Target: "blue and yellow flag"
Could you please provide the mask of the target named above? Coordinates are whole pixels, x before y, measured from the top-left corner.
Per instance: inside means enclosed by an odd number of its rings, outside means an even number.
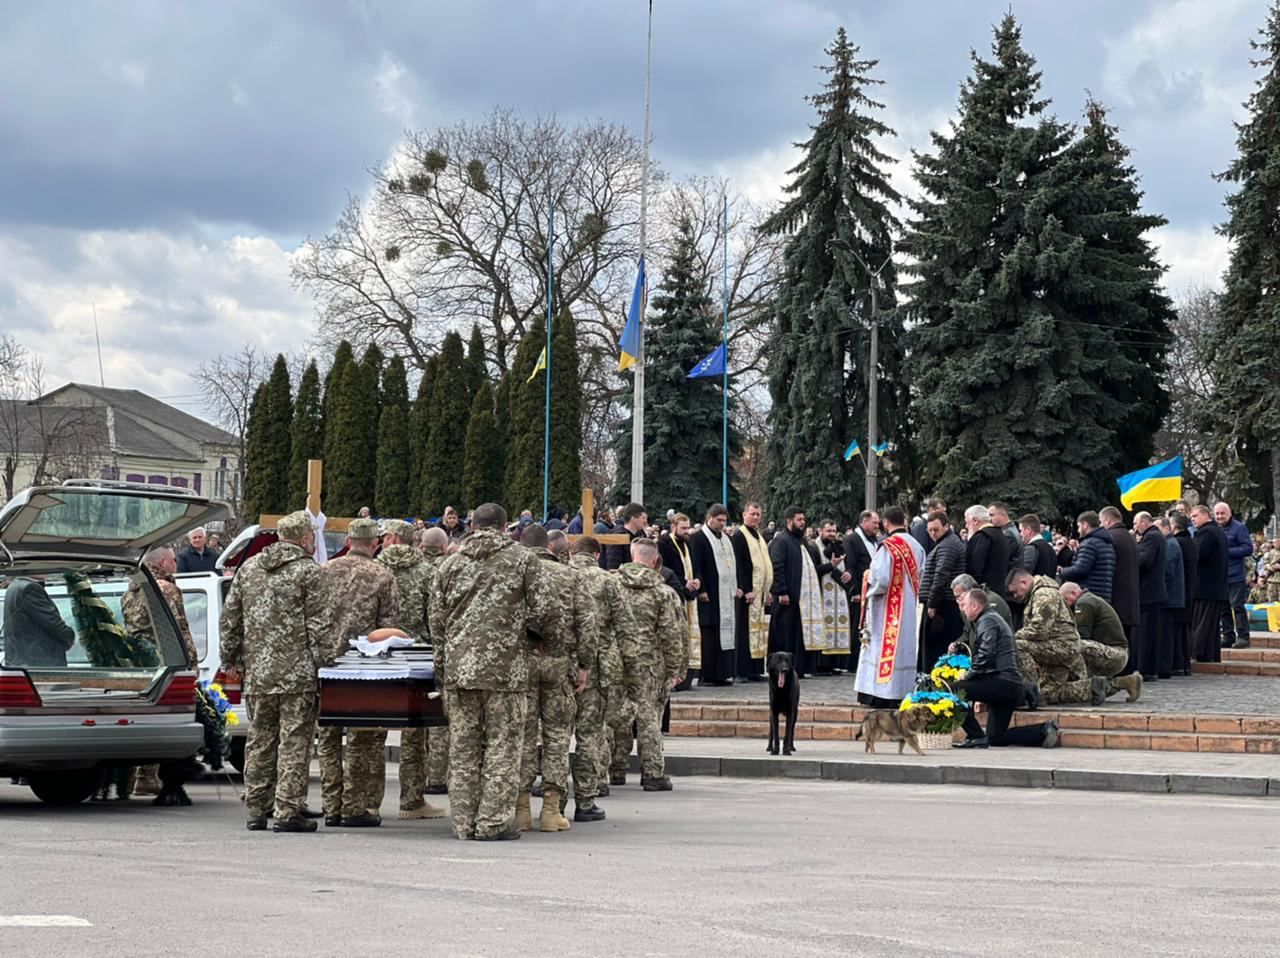
[[[877,457],[882,457],[890,450],[891,446],[887,440],[878,444],[872,446],[872,449]]]
[[[849,461],[855,456],[861,456],[861,450],[858,442],[855,438],[851,443],[846,450],[843,457],[845,461]]]
[[[635,365],[640,355],[643,317],[647,300],[647,281],[644,258],[642,256],[638,263],[635,281],[626,321],[620,341],[619,371],[623,371]]]
[[[537,362],[526,382],[532,382],[539,372],[546,369],[547,361],[547,349],[545,345]]]
[[[1172,501],[1180,498],[1182,494],[1182,458],[1180,454],[1174,458],[1122,476],[1116,480],[1121,494],[1121,501],[1124,508],[1129,509],[1137,502],[1157,502]]]

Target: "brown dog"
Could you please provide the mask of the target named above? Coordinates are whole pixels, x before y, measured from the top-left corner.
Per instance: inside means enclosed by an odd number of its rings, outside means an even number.
[[[920,755],[924,754],[919,744],[918,735],[932,720],[933,715],[927,706],[917,705],[905,711],[883,709],[871,711],[863,721],[854,739],[866,739],[865,751],[875,753],[875,742],[882,738],[899,743],[899,755],[904,752],[904,746],[908,744]]]

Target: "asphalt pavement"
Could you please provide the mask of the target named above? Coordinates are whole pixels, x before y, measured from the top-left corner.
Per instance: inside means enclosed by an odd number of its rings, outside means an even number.
[[[1274,802],[1266,799],[722,778],[683,778],[671,794],[645,794],[633,783],[603,802],[610,819],[557,835],[529,834],[517,842],[486,844],[453,840],[445,821],[400,822],[394,818],[396,782],[389,782],[384,827],[370,830],[324,830],[309,836],[248,832],[233,785],[190,785],[194,808],[154,809],[143,800],[55,809],[37,804],[25,789],[0,785],[0,946],[6,956],[170,956],[182,954],[506,956],[614,956],[998,954],[1251,955],[1272,952],[1280,919],[1280,834]]]

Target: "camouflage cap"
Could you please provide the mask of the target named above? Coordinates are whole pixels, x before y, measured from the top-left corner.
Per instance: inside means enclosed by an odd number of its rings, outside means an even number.
[[[276,530],[278,538],[296,542],[309,532],[313,531],[311,519],[305,511],[299,510],[282,517],[277,523]]]
[[[377,523],[369,518],[355,518],[348,524],[348,537],[354,540],[369,540],[376,539],[379,535]]]
[[[411,541],[414,533],[414,528],[409,522],[397,519],[386,520],[382,524],[382,535],[394,535],[403,542],[407,543]]]

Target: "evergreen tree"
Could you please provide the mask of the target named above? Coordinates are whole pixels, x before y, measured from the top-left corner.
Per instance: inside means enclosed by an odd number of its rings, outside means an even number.
[[[1280,368],[1276,361],[1276,346],[1280,341],[1280,5],[1273,3],[1253,48],[1259,53],[1253,65],[1262,71],[1247,105],[1249,118],[1237,127],[1237,157],[1218,179],[1236,185],[1236,191],[1227,197],[1228,220],[1220,230],[1233,244],[1217,321],[1211,334],[1217,379],[1207,429],[1220,435],[1237,460],[1230,484],[1261,507],[1260,520],[1275,512],[1280,501]],[[1239,509],[1248,508],[1234,492],[1232,502]]]
[[[260,515],[268,511],[262,498],[265,490],[265,482],[261,475],[268,469],[269,455],[266,448],[267,436],[266,422],[267,385],[264,381],[255,389],[246,423],[245,462],[245,485],[242,506],[242,518],[247,523],[256,523]]]
[[[422,474],[422,503],[425,514],[439,516],[447,505],[461,508],[462,470],[467,427],[471,404],[468,398],[468,372],[462,339],[456,331],[450,331],[442,342],[435,378],[431,386],[430,425],[424,449],[424,466]]]
[[[383,401],[382,379],[385,363],[385,356],[376,343],[368,346],[361,359],[361,364],[372,385],[373,392],[376,409],[380,413]]]
[[[394,357],[383,372],[383,402],[379,420],[376,460],[375,509],[379,515],[402,517],[410,514],[411,453],[409,431],[409,402],[405,367],[400,357]]]
[[[889,425],[902,430],[906,399],[902,385],[903,331],[893,309],[896,274],[889,258],[897,222],[888,207],[899,200],[884,169],[893,160],[877,148],[876,140],[895,133],[876,117],[884,105],[870,98],[866,90],[883,82],[870,75],[879,61],[862,59],[842,27],[827,50],[832,62],[821,69],[830,76],[822,92],[810,98],[818,117],[787,191],[790,197],[761,227],[768,233],[789,236],[784,251],[784,280],[773,307],[774,325],[768,349],[768,377],[772,403],[768,449],[771,503],[776,510],[795,503],[814,513],[848,519],[856,515],[863,501],[863,465],[844,462],[842,453],[852,438],[864,436],[867,419],[866,399],[871,375],[879,377],[879,433],[902,445],[906,437],[888,431]],[[871,278],[867,270],[880,270],[879,369],[869,370]]]
[[[645,498],[660,513],[671,507],[700,519],[711,504],[722,497],[723,383],[720,378],[687,379],[693,367],[720,344],[723,325],[713,302],[698,277],[696,240],[689,220],[682,220],[673,258],[666,271],[660,291],[654,294],[646,317]],[[614,442],[621,484],[629,480],[631,460],[631,416],[626,417]],[[740,445],[735,429],[730,432],[731,463]],[[627,489],[620,487],[613,491],[614,498],[625,498]],[[623,394],[622,404],[630,409],[630,394]]]
[[[347,366],[355,363],[354,354],[350,343],[344,340],[336,348],[333,361],[325,376],[323,401],[324,439],[324,459],[327,464],[335,455],[333,424],[336,420],[342,381]],[[324,504],[326,513],[333,512],[327,500]],[[333,515],[343,515],[334,511]]]
[[[495,415],[495,395],[493,387],[487,380],[482,380],[473,401],[467,428],[462,479],[462,503],[467,508],[474,508],[486,502],[501,502],[503,498],[504,464]]]
[[[343,367],[340,380],[334,385],[337,391],[333,418],[326,421],[325,513],[334,516],[355,516],[362,506],[371,505],[369,489],[374,472],[374,457],[368,453],[367,438],[373,430],[371,426],[372,403],[368,391],[369,379],[360,364],[351,361]]]
[[[468,396],[473,399],[479,390],[482,383],[488,381],[488,373],[485,358],[485,343],[479,325],[475,324],[472,329],[467,350],[468,388]]]
[[[581,451],[583,439],[582,423],[584,406],[579,366],[580,360],[576,331],[576,321],[569,311],[565,310],[555,317],[553,324],[551,369],[549,504],[572,513],[574,505],[580,501],[582,485],[581,466]],[[545,404],[538,424],[544,422]]]
[[[511,372],[505,373],[494,388],[494,407],[495,433],[494,452],[497,471],[502,480],[499,484],[503,491],[503,498],[495,500],[500,503],[508,502],[509,498],[506,484],[507,480],[508,455],[511,443],[510,419],[511,415],[511,395],[513,376]]]
[[[300,381],[291,429],[291,453],[288,484],[289,500],[287,511],[305,508],[307,493],[307,469],[309,460],[323,458],[323,411],[318,370],[315,361],[310,360]]]
[[[430,426],[432,384],[435,380],[438,367],[438,354],[427,359],[412,405],[409,418],[409,434],[411,465],[411,512],[417,516],[425,515],[422,500],[424,466],[426,459],[426,447]]]
[[[283,355],[277,355],[271,373],[261,392],[259,414],[255,423],[257,434],[252,449],[246,445],[246,511],[255,514],[281,514],[287,511],[293,406],[288,368]]]
[[[1046,115],[1034,59],[1022,48],[1020,28],[1009,14],[996,29],[991,62],[972,54],[974,74],[963,83],[951,134],[933,133],[934,154],[917,155],[916,177],[922,191],[904,246],[912,257],[915,280],[908,289],[914,318],[912,363],[924,487],[957,505],[1001,499],[1043,515],[1071,514],[1113,498],[1127,415],[1118,398],[1133,377],[1131,358],[1114,350],[1113,331],[1089,324],[1102,315],[1127,320],[1104,289],[1114,268],[1096,223],[1118,214],[1114,198],[1099,197],[1066,152],[1075,131]],[[1065,220],[1096,217],[1092,242],[1069,232]],[[1113,156],[1112,180],[1126,177],[1122,156]],[[1081,317],[1076,310],[1092,298],[1105,305]],[[1117,295],[1135,296],[1132,287]]]
[[[545,401],[545,383],[542,371],[531,377],[546,342],[545,320],[539,316],[520,341],[507,380],[508,402],[507,410],[509,438],[505,468],[505,488],[508,508],[514,515],[525,509],[541,512],[542,496],[543,428]]]

